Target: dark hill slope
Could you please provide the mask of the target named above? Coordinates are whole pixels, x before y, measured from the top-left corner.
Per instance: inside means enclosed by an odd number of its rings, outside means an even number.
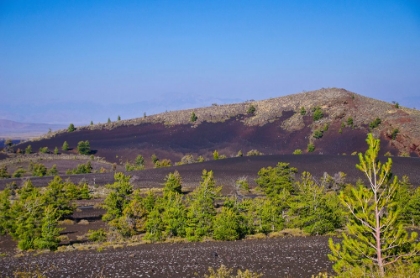
[[[197,186],[201,179],[202,169],[213,170],[217,184],[223,185],[223,193],[228,194],[233,193],[236,180],[241,177],[246,177],[251,185],[255,185],[255,180],[258,172],[262,167],[275,166],[279,162],[286,162],[298,169],[299,175],[304,171],[310,172],[314,177],[319,178],[323,176],[325,172],[332,175],[341,171],[347,174],[346,181],[354,184],[359,178],[366,180],[363,175],[355,166],[358,162],[357,156],[315,155],[273,155],[271,156],[263,156],[241,157],[171,167],[155,169],[149,169],[141,171],[128,172],[127,174],[131,175],[134,186],[142,188],[161,187],[164,182],[165,176],[176,170],[181,174],[184,187],[193,188]],[[416,186],[420,185],[420,158],[407,158],[395,157],[393,160],[393,173],[401,178],[404,174],[410,178],[411,183]],[[63,179],[70,178],[73,182],[77,183],[83,180],[90,184],[103,185],[113,182],[113,173],[98,174],[93,174],[66,176],[62,176]],[[45,177],[43,178],[30,178],[35,186],[45,186],[53,177]],[[0,179],[0,191],[7,185],[5,184],[15,181],[19,184],[23,181],[20,179]],[[386,161],[385,156],[380,161]]]
[[[74,132],[70,133],[63,131],[50,134],[40,140],[20,144],[15,147],[23,149],[30,143],[35,151],[47,145],[50,149],[60,147],[66,140],[74,149],[79,141],[88,140],[96,155],[105,157],[108,161],[122,163],[133,160],[138,153],[148,158],[155,152],[160,158],[170,158],[174,163],[187,153],[211,157],[211,152],[216,149],[222,154],[233,157],[240,149],[245,153],[254,148],[266,154],[289,154],[298,148],[306,150],[308,143],[313,143],[316,148],[314,153],[331,154],[349,154],[355,151],[363,151],[366,145],[365,140],[369,124],[377,118],[381,118],[381,124],[372,131],[382,139],[382,154],[388,151],[395,155],[402,152],[413,155],[420,155],[420,111],[398,107],[392,104],[364,97],[342,89],[322,89],[317,91],[286,96],[267,100],[170,112],[146,117],[90,126],[80,127]],[[314,107],[320,107],[324,115],[320,120],[313,121],[313,111]],[[317,130],[324,130],[322,139],[315,139],[312,134]],[[193,110],[198,117],[196,122],[190,123],[190,117]],[[250,116],[247,111],[252,104],[257,110]],[[391,135],[395,129],[399,129],[394,140]],[[349,118],[353,118],[353,126],[346,124]],[[302,107],[308,112],[302,116],[300,111]]]

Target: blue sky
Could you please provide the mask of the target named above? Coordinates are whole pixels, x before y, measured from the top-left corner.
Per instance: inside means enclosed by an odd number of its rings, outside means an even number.
[[[214,1],[0,1],[0,117],[23,121],[59,123],[87,123],[91,120],[105,122],[108,117],[115,118],[119,115],[128,118],[170,110],[253,99],[257,100],[328,87],[340,87],[367,96],[387,101],[394,100],[405,106],[420,108],[420,1],[414,1]]]

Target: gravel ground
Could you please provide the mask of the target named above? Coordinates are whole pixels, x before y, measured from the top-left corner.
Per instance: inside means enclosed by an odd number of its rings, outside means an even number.
[[[0,258],[0,273],[2,277],[11,277],[16,270],[25,270],[38,269],[45,272],[46,277],[203,277],[209,267],[218,268],[222,264],[235,269],[249,269],[263,274],[263,277],[309,277],[322,271],[331,271],[331,264],[328,260],[328,237],[291,237],[256,240],[246,240],[231,242],[219,242],[164,244],[148,244],[115,249],[106,249],[101,252],[95,251],[80,251],[48,253],[39,255],[27,255],[20,257],[7,256]]]

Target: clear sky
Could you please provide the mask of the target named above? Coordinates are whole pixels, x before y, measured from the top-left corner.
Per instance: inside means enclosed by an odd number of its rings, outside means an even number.
[[[0,0],[0,118],[37,122],[76,122],[105,121],[108,116],[114,118],[119,115],[125,118],[169,110],[253,99],[257,100],[328,87],[340,87],[367,96],[387,101],[394,100],[405,106],[420,108],[420,1],[368,1],[297,1],[228,1],[123,1],[38,1]]]

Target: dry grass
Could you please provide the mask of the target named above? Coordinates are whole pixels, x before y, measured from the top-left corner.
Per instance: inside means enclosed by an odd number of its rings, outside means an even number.
[[[290,236],[294,237],[309,236],[309,234],[304,232],[303,230],[296,228],[293,228],[289,229],[285,229],[281,231],[269,233],[268,236],[270,238],[281,237]]]
[[[58,222],[59,225],[73,225],[75,222],[73,220],[69,219],[65,219],[63,220]]]
[[[265,239],[267,238],[267,235],[263,233],[256,233],[258,234],[248,235],[244,238],[247,240]]]
[[[80,220],[77,224],[82,225],[89,225],[89,221],[84,219]]]

